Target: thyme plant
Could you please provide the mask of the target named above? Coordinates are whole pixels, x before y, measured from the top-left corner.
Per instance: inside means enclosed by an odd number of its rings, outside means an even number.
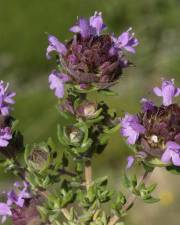
[[[55,225],[122,225],[129,209],[133,207],[136,199],[140,198],[146,203],[154,203],[160,200],[152,196],[157,184],[147,184],[148,178],[156,167],[162,167],[173,173],[179,173],[180,169],[180,109],[179,104],[173,102],[173,98],[180,95],[180,88],[176,88],[173,80],[162,80],[162,88],[157,87],[153,89],[155,94],[163,99],[162,103],[159,107],[153,101],[142,98],[141,103],[141,111],[135,115],[126,113],[124,118],[120,118],[104,101],[97,102],[91,99],[92,94],[113,96],[112,86],[118,83],[123,71],[132,64],[128,59],[128,53],[133,54],[138,43],[131,28],[124,32],[118,37],[106,32],[106,26],[103,22],[101,13],[96,12],[90,19],[80,18],[70,30],[74,35],[71,40],[64,43],[60,42],[57,38],[51,35],[48,36],[49,44],[46,55],[49,60],[55,51],[57,67],[49,76],[49,84],[58,100],[57,109],[64,121],[58,125],[57,137],[61,147],[55,145],[51,137],[46,142],[30,145],[23,143],[23,136],[17,128],[17,120],[11,116],[11,105],[15,103],[14,98],[16,93],[9,91],[9,85],[2,81],[0,83],[0,144],[1,164],[6,172],[10,172],[19,177],[12,190],[2,193],[0,207],[1,223],[5,222],[7,217],[11,217],[13,225],[30,225],[34,224]],[[113,190],[109,188],[107,174],[94,180],[92,165],[92,161],[99,154],[103,154],[110,137],[119,130],[132,150],[132,155],[128,157],[127,169],[121,180],[130,193],[123,193],[121,189]],[[128,175],[128,169],[133,168],[134,164],[143,169],[144,173],[141,177]],[[23,154],[24,160],[19,160],[19,153]]]

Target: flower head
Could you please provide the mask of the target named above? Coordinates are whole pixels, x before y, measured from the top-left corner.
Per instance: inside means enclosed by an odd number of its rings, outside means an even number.
[[[162,97],[163,99],[163,105],[166,106],[171,105],[173,101],[173,97],[179,96],[180,94],[180,88],[175,87],[174,83],[174,79],[170,79],[172,80],[164,80],[163,79],[161,88],[157,87],[156,86],[153,90],[156,95]]]
[[[127,113],[123,119],[121,120],[121,124],[122,128],[121,129],[121,133],[123,136],[128,138],[127,141],[128,144],[135,144],[139,137],[139,135],[144,133],[145,132],[145,128],[141,125],[137,116],[136,115],[132,115]]]
[[[161,160],[166,163],[172,162],[175,166],[180,166],[180,144],[175,143],[177,142],[170,141],[168,143],[167,141],[166,148],[166,149],[162,156]]]
[[[8,91],[9,83],[6,84],[2,81],[0,81],[0,114],[4,116],[5,116],[9,115],[10,111],[10,105],[15,103],[15,100],[14,102],[13,98],[16,94],[17,93]]]
[[[56,97],[61,98],[63,98],[64,94],[64,87],[65,81],[66,83],[69,79],[67,75],[62,73],[59,73],[55,71],[53,71],[49,76],[50,89],[54,90],[55,92]]]
[[[134,49],[138,42],[133,33],[129,30],[115,41],[115,37],[113,38],[111,34],[102,34],[102,32],[106,27],[103,21],[101,13],[95,12],[95,14],[88,19],[80,18],[76,24],[69,30],[75,34],[72,39],[65,44],[60,43],[56,37],[52,36],[49,37],[49,45],[47,55],[48,56],[51,51],[56,51],[60,57],[59,63],[61,64],[61,73],[65,73],[69,78],[71,84],[75,85],[76,89],[85,91],[88,89],[94,88],[94,90],[108,88],[117,82],[122,73],[123,69],[128,67],[131,64],[127,58],[126,60],[124,53],[124,48],[128,51],[134,52]]]
[[[10,127],[6,127],[4,128],[0,128],[0,148],[3,147],[7,147],[9,143],[9,142],[12,138],[12,135]]]
[[[172,96],[178,95],[178,90],[180,89],[174,87],[174,80],[169,81],[163,81],[162,90],[156,87],[155,91],[161,91],[163,97],[166,104],[160,106],[156,106],[153,102],[144,98],[141,100],[142,108],[142,112],[134,116],[129,114],[128,114],[122,119],[121,124],[122,125],[121,132],[124,137],[128,137],[127,141],[129,145],[130,144],[136,144],[137,156],[140,152],[144,152],[147,155],[146,160],[150,160],[155,158],[161,160],[160,164],[162,165],[162,162],[167,163],[171,163],[176,166],[180,166],[180,110],[180,106],[177,104],[172,104]]]

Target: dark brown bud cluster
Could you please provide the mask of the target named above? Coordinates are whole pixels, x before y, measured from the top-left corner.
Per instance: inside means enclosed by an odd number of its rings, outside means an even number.
[[[155,106],[153,110],[148,110],[148,111],[139,115],[139,118],[141,122],[145,129],[145,133],[141,135],[139,142],[140,141],[143,147],[143,150],[147,153],[153,156],[160,157],[161,157],[166,148],[166,143],[169,141],[173,141],[177,143],[178,144],[180,144],[180,109],[179,105],[175,104],[171,104],[173,105],[166,106],[156,107]]]
[[[118,52],[111,54],[111,50],[113,46],[113,42],[110,35],[92,36],[87,39],[82,38],[80,35],[76,35],[73,40],[66,45],[67,49],[67,53],[62,57],[64,62],[62,64],[66,72],[76,84],[82,84],[86,87],[94,82],[98,87],[103,88],[110,86],[113,83],[119,78],[122,72],[122,68],[127,66],[129,64],[121,59],[120,58]]]

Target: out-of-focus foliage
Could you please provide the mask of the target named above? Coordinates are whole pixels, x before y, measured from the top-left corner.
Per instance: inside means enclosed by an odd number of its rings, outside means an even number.
[[[180,83],[180,68],[179,64],[180,56],[180,47],[179,43],[180,35],[180,22],[179,18],[180,8],[180,0],[151,0],[147,1],[143,0],[75,0],[55,0],[51,1],[47,0],[40,1],[34,0],[28,1],[20,0],[16,1],[10,0],[0,1],[0,79],[12,82],[12,88],[17,91],[16,103],[14,112],[14,116],[20,120],[19,126],[21,130],[25,135],[25,141],[29,143],[37,141],[42,141],[50,136],[54,137],[56,134],[56,127],[60,119],[55,107],[56,100],[53,95],[48,89],[47,77],[52,67],[52,62],[45,59],[45,52],[47,45],[47,33],[53,34],[59,37],[62,41],[70,37],[69,28],[74,22],[77,16],[84,16],[88,17],[93,14],[95,10],[103,12],[103,16],[107,25],[112,32],[119,33],[127,29],[132,26],[140,42],[136,56],[132,59],[136,66],[126,71],[120,82],[115,88],[119,95],[116,97],[108,97],[110,105],[114,107],[121,116],[124,111],[134,112],[138,110],[139,104],[138,103],[142,96],[151,97],[151,89],[161,76],[168,78],[175,77],[178,87]],[[108,149],[105,152],[103,158],[96,158],[105,164],[114,171],[119,167],[119,163],[127,147],[117,133],[112,139]],[[96,168],[100,169],[97,162]],[[154,222],[149,224],[155,224],[155,220]]]

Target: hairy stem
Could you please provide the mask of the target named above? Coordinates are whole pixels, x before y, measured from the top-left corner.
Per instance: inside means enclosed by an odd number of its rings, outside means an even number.
[[[86,189],[88,190],[89,187],[92,181],[92,170],[91,161],[89,160],[88,159],[85,163],[85,179]]]
[[[131,207],[134,203],[136,200],[137,196],[132,193],[129,197],[126,203],[123,205],[122,210],[124,212],[128,211],[129,207],[130,209]],[[137,186],[140,186],[143,182],[145,185],[148,179],[152,173],[152,172],[145,171],[143,175],[140,179]],[[115,215],[111,217],[109,221],[108,225],[115,225],[121,218],[119,216]]]

